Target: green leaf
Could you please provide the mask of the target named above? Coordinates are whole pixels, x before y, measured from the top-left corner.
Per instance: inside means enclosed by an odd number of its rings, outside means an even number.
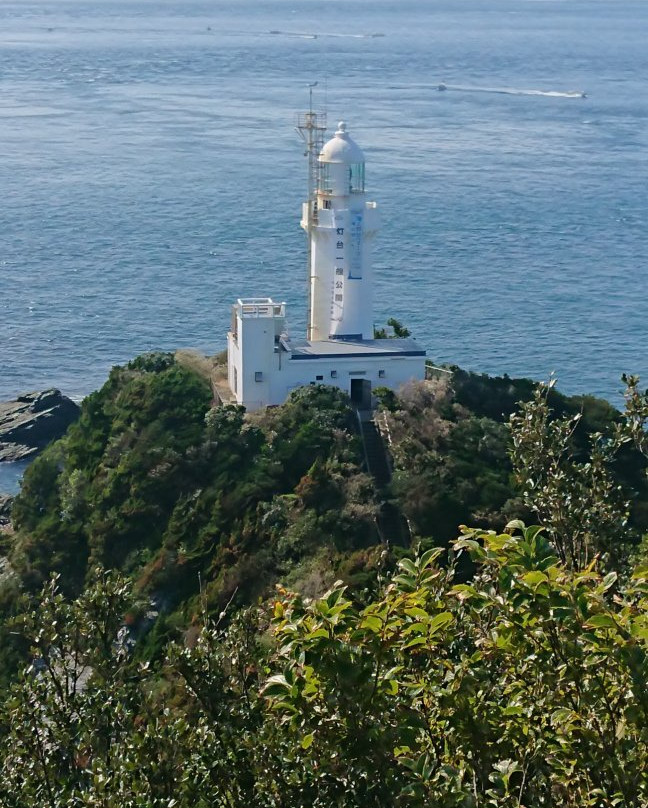
[[[548,577],[545,573],[538,570],[533,570],[522,576],[521,581],[530,587],[535,590],[540,584],[548,582]]]
[[[381,632],[383,627],[383,623],[381,619],[373,615],[369,615],[362,619],[361,627],[367,629],[373,633],[377,634]]]
[[[329,631],[323,628],[319,628],[314,631],[307,634],[306,638],[310,640],[321,638],[329,638]]]
[[[577,716],[571,709],[567,708],[559,708],[552,713],[551,717],[551,721],[554,725],[559,724],[563,724],[567,723],[571,724]]]
[[[463,602],[473,596],[477,595],[477,591],[473,586],[466,584],[457,584],[450,590],[449,594],[457,597],[460,602]]]
[[[457,540],[453,545],[453,549],[456,551],[467,550],[474,560],[479,560],[485,558],[485,554],[484,550],[476,540],[463,538]]]
[[[410,640],[404,645],[404,649],[412,648],[412,647],[424,645],[428,642],[426,637],[419,636]]]
[[[427,629],[427,624],[423,622],[417,622],[409,625],[403,632],[404,636],[408,636],[414,633],[425,634]]]
[[[433,548],[423,553],[420,559],[419,563],[420,569],[425,569],[433,564],[434,561],[440,556],[442,552],[442,548]]]
[[[454,615],[450,612],[446,611],[438,614],[429,621],[428,628],[428,633],[431,634],[435,633],[441,629],[446,627],[454,621]]]
[[[410,558],[404,558],[398,562],[398,567],[408,573],[413,576],[417,576],[418,571],[415,565]]]
[[[498,534],[494,535],[489,533],[484,533],[484,541],[489,550],[497,551],[502,549],[512,541],[510,534]]]
[[[630,631],[633,637],[639,640],[648,641],[648,614],[645,613],[638,616],[630,622]]]
[[[523,531],[525,528],[525,523],[519,519],[515,519],[508,522],[505,528],[506,532],[511,532],[517,530]]]
[[[412,617],[419,619],[427,619],[428,613],[423,609],[419,607],[410,607],[405,609],[405,614]]]
[[[618,627],[616,622],[610,615],[604,614],[598,614],[591,617],[584,625],[587,628],[592,628],[617,629]]]
[[[265,696],[269,697],[284,696],[286,695],[286,691],[291,689],[291,685],[287,681],[284,675],[280,674],[276,674],[268,679],[262,691]]]
[[[314,737],[314,733],[310,733],[305,735],[301,742],[301,747],[305,750],[309,749],[313,743]]]

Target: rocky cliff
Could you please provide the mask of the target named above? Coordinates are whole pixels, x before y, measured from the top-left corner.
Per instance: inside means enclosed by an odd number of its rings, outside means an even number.
[[[53,440],[60,438],[71,424],[79,417],[79,406],[56,389],[39,392],[25,393],[13,401],[0,403],[0,461],[13,461],[27,458],[35,454]]]
[[[9,495],[0,493],[0,532],[10,526],[11,520],[11,508],[13,501],[13,497]]]

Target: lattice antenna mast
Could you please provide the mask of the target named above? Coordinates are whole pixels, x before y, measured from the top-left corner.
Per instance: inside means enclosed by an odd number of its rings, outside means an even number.
[[[309,111],[298,115],[296,129],[306,145],[305,155],[308,159],[308,168],[307,209],[304,223],[307,236],[307,271],[308,287],[307,338],[311,339],[311,321],[312,245],[312,229],[317,223],[318,212],[317,207],[317,191],[319,184],[319,166],[318,157],[323,147],[326,129],[326,114],[313,112],[313,88],[318,85],[318,81],[308,85],[309,89]]]

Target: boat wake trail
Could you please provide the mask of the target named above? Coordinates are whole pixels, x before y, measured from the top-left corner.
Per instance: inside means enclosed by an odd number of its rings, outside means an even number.
[[[452,91],[499,94],[522,96],[535,96],[565,98],[587,98],[586,93],[582,91],[564,91],[524,89],[513,88],[481,87],[462,85],[452,85],[441,83],[435,88],[440,91]]]
[[[382,33],[363,33],[359,34],[345,33],[332,33],[320,32],[312,33],[275,30],[267,32],[271,35],[277,35],[281,36],[311,39],[324,38],[341,38],[364,39],[383,37],[386,35]]]

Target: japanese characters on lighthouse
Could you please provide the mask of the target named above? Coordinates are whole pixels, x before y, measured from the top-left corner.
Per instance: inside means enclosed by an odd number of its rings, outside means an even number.
[[[351,217],[349,259],[349,278],[358,279],[362,279],[362,269],[363,217],[363,212],[352,212]]]
[[[334,272],[332,280],[331,309],[331,319],[337,321],[341,321],[344,313],[344,298],[346,269],[345,264],[344,238],[345,230],[344,226],[339,226],[339,222],[345,218],[339,214],[336,214],[334,219],[336,243],[335,248],[335,253]]]

